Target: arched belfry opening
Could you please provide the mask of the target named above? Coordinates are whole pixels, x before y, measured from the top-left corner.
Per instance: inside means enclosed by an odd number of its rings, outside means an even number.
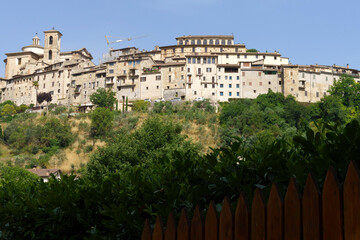
[[[50,36],[49,39],[49,45],[52,45],[53,43],[53,36]]]
[[[48,60],[52,60],[52,50],[49,50],[48,59]]]

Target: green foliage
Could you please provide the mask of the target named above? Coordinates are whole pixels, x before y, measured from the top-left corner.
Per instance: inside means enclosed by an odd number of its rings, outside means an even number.
[[[260,52],[256,49],[247,49],[246,52],[251,52],[255,53]]]
[[[97,91],[90,96],[90,101],[95,105],[98,107],[104,108],[108,108],[113,109],[114,105],[116,101],[115,94],[111,89],[106,90],[103,88],[98,88]]]
[[[138,100],[133,103],[132,111],[133,109],[133,111],[142,112],[146,112],[148,110],[150,103],[146,101],[142,100]]]
[[[91,117],[91,135],[95,137],[104,136],[108,130],[110,130],[112,126],[114,117],[112,112],[108,109],[102,107],[98,107],[92,112]]]
[[[1,116],[10,116],[14,114],[16,114],[16,107],[13,105],[7,104],[2,107]]]
[[[360,84],[355,81],[353,77],[346,75],[342,75],[339,79],[338,81],[334,81],[334,83],[331,87],[329,91],[330,94],[335,97],[339,99],[341,103],[347,107],[352,106],[354,106],[358,108],[360,104]]]
[[[24,104],[19,105],[21,106],[16,107],[16,109],[17,113],[21,113],[25,112],[28,108],[28,106]]]

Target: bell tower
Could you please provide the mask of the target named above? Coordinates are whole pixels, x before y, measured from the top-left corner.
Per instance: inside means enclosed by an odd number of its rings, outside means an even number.
[[[53,28],[52,30],[44,31],[45,35],[44,48],[44,62],[50,64],[52,64],[59,61],[60,60],[60,56],[61,38],[62,34],[58,31]]]

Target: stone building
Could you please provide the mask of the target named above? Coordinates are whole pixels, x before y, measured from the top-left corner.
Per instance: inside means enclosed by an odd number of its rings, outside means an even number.
[[[293,65],[289,63],[289,59],[281,56],[279,52],[265,52],[249,51],[244,44],[235,44],[233,35],[218,35],[184,36],[176,38],[177,44],[173,45],[158,47],[150,51],[140,50],[134,47],[111,49],[104,56],[97,67],[91,62],[92,58],[91,54],[84,48],[74,51],[60,52],[62,34],[56,30],[45,31],[45,44],[41,47],[39,37],[35,35],[31,45],[23,47],[21,52],[7,53],[6,64],[6,74],[4,79],[0,79],[1,101],[11,100],[18,104],[36,105],[36,95],[41,92],[50,92],[54,98],[51,102],[68,106],[77,106],[84,110],[93,107],[89,97],[99,88],[111,89],[115,94],[119,107],[128,99],[130,105],[137,100],[165,98],[165,100],[171,100],[175,98],[190,101],[200,98],[207,98],[214,103],[233,99],[248,98],[252,99],[269,91],[280,92],[286,95],[293,95],[299,102],[316,102],[326,95],[329,88],[344,73],[352,76],[359,82],[359,71],[348,67],[315,65]]]
[[[5,74],[5,79],[2,81],[1,88],[2,86],[1,101],[9,100],[14,101],[17,105],[24,104],[37,104],[36,99],[37,94],[41,92],[50,92],[53,98],[52,103],[67,105],[71,102],[71,91],[70,86],[72,79],[72,71],[96,65],[91,62],[93,56],[84,48],[75,51],[63,52],[60,51],[62,34],[56,30],[44,31],[45,37],[45,43],[43,48],[40,44],[40,40],[37,35],[33,38],[32,45],[23,47],[21,52],[11,53],[6,54],[7,58],[3,61],[6,63]]]

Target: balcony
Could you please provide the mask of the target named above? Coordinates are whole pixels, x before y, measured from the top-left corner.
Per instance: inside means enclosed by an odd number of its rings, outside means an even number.
[[[106,79],[105,84],[108,85],[113,85],[114,83],[114,79],[112,78],[110,79]]]

